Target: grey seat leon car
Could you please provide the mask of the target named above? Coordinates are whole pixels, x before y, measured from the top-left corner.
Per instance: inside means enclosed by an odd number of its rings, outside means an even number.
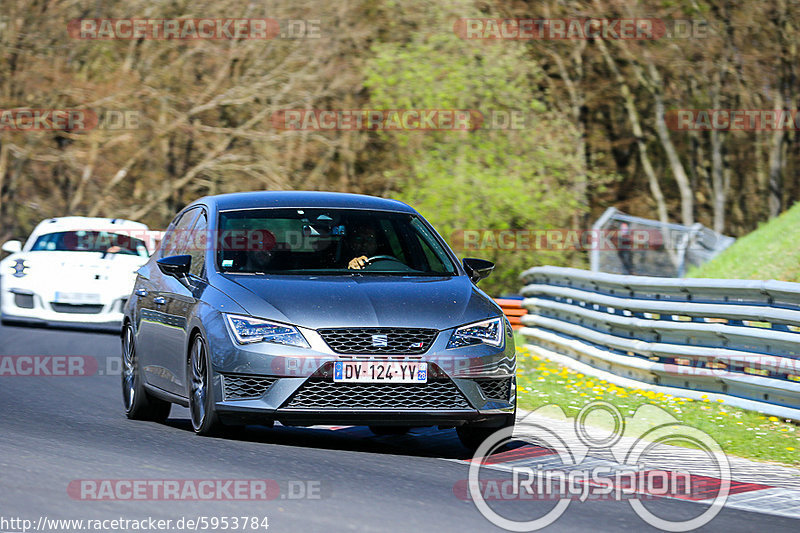
[[[511,327],[498,305],[475,285],[495,267],[490,261],[469,258],[460,261],[430,224],[411,207],[398,201],[353,194],[317,192],[251,192],[205,197],[182,209],[168,228],[159,249],[138,272],[134,288],[125,308],[122,335],[123,362],[122,390],[128,418],[165,421],[173,402],[188,407],[194,432],[205,436],[235,425],[368,425],[375,434],[400,434],[413,427],[455,428],[462,442],[472,449],[496,429],[513,426],[516,408],[515,349]]]

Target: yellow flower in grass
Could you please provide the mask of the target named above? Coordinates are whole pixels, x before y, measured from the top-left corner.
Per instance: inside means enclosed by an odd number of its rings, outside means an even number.
[[[794,451],[796,449],[793,447],[786,447],[786,450],[790,451]]]
[[[778,418],[774,416],[770,416],[768,420],[771,422],[779,422],[779,420]]]

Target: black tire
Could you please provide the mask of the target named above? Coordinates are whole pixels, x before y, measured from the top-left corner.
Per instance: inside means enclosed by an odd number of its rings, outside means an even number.
[[[151,395],[144,387],[137,358],[132,326],[126,323],[122,331],[122,366],[121,379],[123,398],[126,415],[129,419],[140,420],[147,420],[162,423],[166,421],[171,411],[171,403]]]
[[[456,428],[457,434],[463,446],[471,450],[475,450],[488,438],[497,431],[514,426],[515,420],[515,414],[513,415],[506,415],[505,419],[501,425],[493,427],[489,427],[476,425],[466,424]]]
[[[191,423],[195,433],[202,436],[213,436],[221,434],[224,428],[215,409],[214,393],[210,378],[211,370],[210,359],[206,345],[202,335],[198,334],[193,337],[187,362],[187,382]]]
[[[370,431],[377,436],[390,436],[392,435],[397,436],[406,434],[411,428],[407,426],[369,426]]]

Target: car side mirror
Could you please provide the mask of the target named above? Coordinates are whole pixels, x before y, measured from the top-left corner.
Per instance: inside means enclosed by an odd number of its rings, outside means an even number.
[[[162,273],[181,279],[187,276],[190,270],[192,257],[189,255],[177,255],[162,258],[157,260],[157,264]]]
[[[462,261],[463,266],[470,278],[474,283],[478,283],[481,280],[489,276],[496,265],[492,262],[487,260],[475,258],[464,258]]]
[[[17,240],[11,240],[6,242],[2,246],[2,250],[8,253],[12,254],[21,252],[22,247],[22,243]]]

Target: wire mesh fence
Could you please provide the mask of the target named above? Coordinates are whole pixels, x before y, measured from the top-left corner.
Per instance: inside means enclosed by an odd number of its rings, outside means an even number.
[[[597,247],[590,252],[591,271],[632,275],[670,277],[684,277],[689,267],[701,265],[716,256],[736,240],[732,237],[721,235],[699,223],[689,226],[658,221],[629,215],[611,207],[592,225],[598,234],[615,235],[616,247]]]

